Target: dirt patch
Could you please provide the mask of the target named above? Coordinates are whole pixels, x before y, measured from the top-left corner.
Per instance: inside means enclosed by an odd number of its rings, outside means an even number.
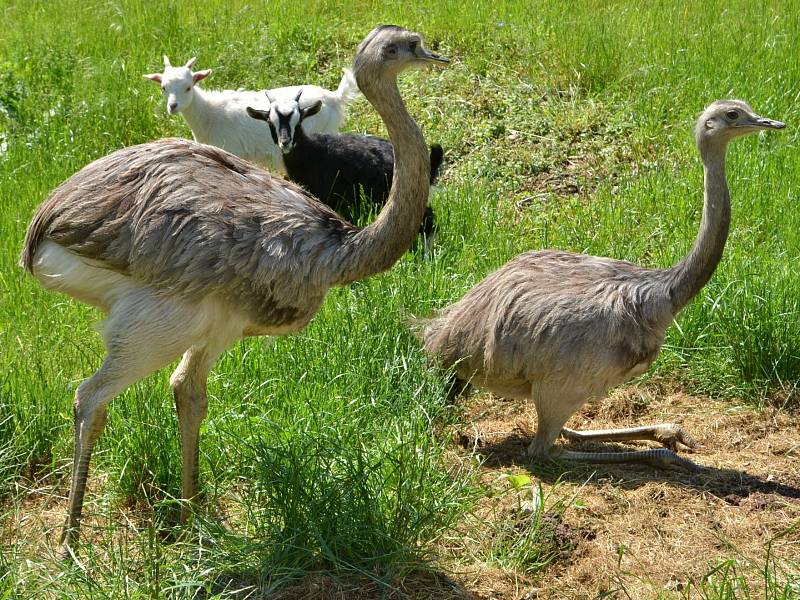
[[[0,521],[0,545],[30,550],[30,555],[43,563],[59,564],[63,554],[61,538],[68,509],[69,480],[67,474],[56,481],[48,479],[39,486],[31,485],[13,506],[11,510],[7,510]],[[110,510],[106,507],[98,508],[97,503],[108,500],[102,491],[107,479],[102,473],[88,479],[81,529],[81,539],[87,547],[100,548],[108,541],[108,532],[116,529],[117,521],[131,524],[132,513]]]
[[[741,573],[753,593],[764,584],[758,565],[763,567],[769,542],[784,533],[770,545],[771,559],[795,561],[800,553],[800,530],[786,531],[800,520],[800,418],[773,410],[756,411],[726,402],[690,396],[676,390],[631,386],[598,404],[584,407],[567,425],[573,429],[611,428],[663,422],[678,422],[703,445],[690,458],[707,468],[696,474],[631,465],[609,466],[557,463],[531,465],[523,454],[536,428],[533,405],[481,395],[468,400],[461,424],[452,431],[453,457],[463,458],[474,452],[484,457],[481,480],[489,491],[476,512],[489,530],[498,526],[496,519],[511,518],[509,504],[514,502],[503,476],[526,475],[561,512],[564,530],[577,532],[545,568],[526,574],[524,568],[482,571],[473,559],[481,550],[469,543],[450,548],[450,559],[481,571],[480,585],[474,588],[481,598],[514,599],[527,598],[670,597],[670,593],[678,595],[725,559],[738,558],[753,565],[752,572]],[[644,442],[624,446],[597,443],[569,444],[580,450],[614,450],[655,445]],[[486,542],[473,532],[471,538]]]

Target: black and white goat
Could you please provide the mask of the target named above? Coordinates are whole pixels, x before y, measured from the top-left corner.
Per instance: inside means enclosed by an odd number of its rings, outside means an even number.
[[[365,210],[378,209],[385,203],[392,182],[394,162],[393,147],[389,140],[375,136],[354,134],[307,134],[300,125],[306,119],[318,113],[322,106],[319,99],[304,107],[300,106],[301,90],[291,99],[276,98],[266,91],[270,106],[269,110],[262,110],[247,106],[250,117],[267,122],[274,142],[283,153],[283,160],[288,177],[348,219],[354,222]],[[430,147],[431,174],[430,183],[434,183],[443,159],[442,147],[435,144]],[[427,242],[435,231],[434,212],[428,205],[420,229]]]

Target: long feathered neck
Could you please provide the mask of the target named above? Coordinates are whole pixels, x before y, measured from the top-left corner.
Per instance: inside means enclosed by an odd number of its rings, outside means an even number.
[[[677,313],[693,299],[710,279],[721,259],[728,235],[731,215],[730,199],[725,172],[725,161],[726,143],[698,145],[704,164],[704,206],[699,233],[689,254],[683,260],[668,271],[669,292],[673,308],[673,316]]]
[[[394,150],[394,170],[391,188],[385,205],[373,223],[343,241],[336,255],[334,284],[343,285],[387,270],[404,254],[414,240],[423,217],[429,193],[430,161],[425,140],[421,132],[407,111],[398,90],[395,76],[390,74],[365,81],[359,79],[359,85],[363,94],[375,108],[386,125]]]

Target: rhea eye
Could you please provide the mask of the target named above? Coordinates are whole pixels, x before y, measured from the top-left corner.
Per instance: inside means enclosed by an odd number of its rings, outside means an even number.
[[[386,49],[388,55],[393,55],[397,54],[397,46],[394,44],[389,44]]]
[[[735,110],[730,110],[726,112],[726,117],[731,120],[735,120],[739,117],[739,113]]]

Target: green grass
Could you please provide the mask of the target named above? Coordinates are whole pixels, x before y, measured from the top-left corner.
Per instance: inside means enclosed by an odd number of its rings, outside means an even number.
[[[701,576],[676,586],[678,594],[669,594],[655,588],[653,597],[668,599],[679,597],[685,600],[697,599],[704,600],[749,600],[757,598],[766,598],[770,600],[793,600],[800,597],[800,574],[796,563],[787,563],[775,557],[775,549],[780,546],[796,546],[793,536],[796,532],[800,522],[775,535],[763,548],[738,548],[720,536],[720,544],[726,547],[729,557],[717,560],[716,564]],[[619,588],[627,594],[625,582],[620,582]]]
[[[417,30],[455,63],[446,70],[409,73],[400,86],[429,140],[446,148],[447,171],[434,202],[441,230],[432,257],[409,254],[390,273],[331,292],[322,311],[304,332],[268,345],[259,339],[239,343],[224,355],[209,380],[210,410],[201,441],[201,470],[207,500],[222,507],[196,525],[209,546],[163,538],[172,528],[180,477],[177,428],[165,372],[150,378],[115,400],[94,460],[87,510],[98,514],[97,543],[86,546],[88,571],[66,570],[23,545],[0,548],[0,597],[155,597],[160,593],[190,597],[199,589],[221,595],[225,577],[267,590],[311,568],[362,573],[387,581],[430,561],[436,540],[468,511],[476,489],[471,471],[448,468],[436,430],[455,416],[443,407],[444,381],[427,367],[405,323],[407,315],[428,313],[454,300],[491,270],[527,248],[555,247],[629,259],[650,266],[670,266],[686,253],[700,221],[702,174],[689,132],[693,118],[713,99],[732,96],[748,99],[760,113],[789,122],[787,131],[735,143],[729,159],[734,224],[723,262],[710,284],[680,317],[653,372],[701,393],[798,406],[796,384],[800,376],[800,283],[794,268],[800,249],[798,119],[800,3],[785,1],[648,2],[491,2],[468,8],[454,1],[407,3],[272,2],[251,4],[233,0],[193,3],[3,0],[0,39],[0,504],[7,515],[24,514],[25,487],[62,483],[71,457],[71,397],[77,384],[98,366],[102,353],[93,310],[43,290],[15,264],[31,211],[54,187],[90,161],[121,147],[169,135],[191,135],[181,118],[167,118],[158,90],[140,75],[159,69],[164,52],[177,62],[198,54],[198,68],[215,68],[207,87],[257,88],[308,82],[334,87],[360,39],[378,22],[396,22]],[[363,100],[354,106],[346,129],[382,133],[379,119]],[[120,509],[134,505],[141,516],[124,535]]]
[[[558,480],[548,492],[540,484],[533,484],[527,476],[517,476],[518,481],[506,493],[515,494],[517,503],[508,514],[492,515],[483,528],[489,532],[482,558],[489,564],[508,571],[527,573],[536,573],[560,558],[568,558],[578,539],[567,528],[559,532],[559,527],[563,522],[565,513],[573,505],[580,506],[574,496],[569,497],[562,494]]]

